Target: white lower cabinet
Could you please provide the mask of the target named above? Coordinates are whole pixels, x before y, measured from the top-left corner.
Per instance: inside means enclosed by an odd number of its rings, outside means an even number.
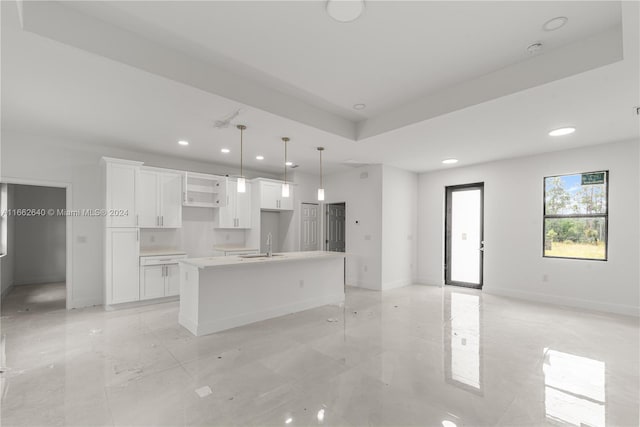
[[[178,260],[186,258],[186,254],[176,256],[150,256],[140,257],[140,299],[143,300],[179,295],[179,271]]]
[[[172,264],[166,266],[167,275],[165,277],[165,296],[172,296],[179,295],[180,288],[179,273],[179,264]]]
[[[165,265],[155,265],[153,266],[142,266],[140,270],[140,299],[143,300],[164,297],[165,295],[165,278],[164,273],[165,269]]]
[[[106,232],[106,260],[105,277],[106,282],[105,303],[108,305],[140,300],[139,274],[139,229],[135,228],[108,228]]]

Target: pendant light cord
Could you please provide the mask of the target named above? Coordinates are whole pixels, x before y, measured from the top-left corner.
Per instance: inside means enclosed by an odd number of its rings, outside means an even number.
[[[320,154],[320,188],[323,188],[323,181],[322,164],[322,151],[324,150],[319,150]]]
[[[244,129],[242,127],[240,130],[241,134],[240,145],[240,176],[243,177],[243,133]]]

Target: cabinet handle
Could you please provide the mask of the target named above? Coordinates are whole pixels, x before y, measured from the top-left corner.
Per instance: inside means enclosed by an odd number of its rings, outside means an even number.
[[[164,224],[164,218],[165,217],[161,216],[161,226],[165,225]]]
[[[136,241],[139,241],[139,230],[136,230]]]
[[[136,226],[140,225],[139,224],[139,216],[140,215],[136,214]]]

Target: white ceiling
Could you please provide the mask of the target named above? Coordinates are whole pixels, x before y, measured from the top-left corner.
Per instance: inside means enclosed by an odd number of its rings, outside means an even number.
[[[437,3],[390,6],[369,2],[361,23],[337,24],[327,18],[321,3],[297,4],[284,13],[282,3],[245,4],[238,6],[204,3],[192,4],[161,2],[101,4],[90,12],[121,27],[145,20],[136,30],[191,55],[203,55],[276,90],[290,90],[290,94],[348,120],[354,120],[351,103],[367,102],[367,116],[457,81],[468,79],[524,59],[521,46],[536,34],[551,47],[575,43],[623,21],[624,59],[567,77],[512,92],[375,135],[358,141],[236,100],[137,67],[22,30],[15,4],[2,2],[2,129],[63,135],[89,143],[109,144],[181,157],[233,164],[237,163],[237,129],[214,130],[213,121],[242,106],[244,111],[236,121],[247,123],[247,166],[277,172],[282,166],[282,136],[291,136],[290,157],[306,172],[317,172],[317,146],[324,145],[328,172],[342,169],[344,162],[383,163],[418,172],[442,168],[441,159],[456,156],[462,165],[639,137],[638,120],[631,108],[640,103],[637,4],[624,3],[622,15],[619,2],[553,3],[481,3],[487,10],[463,2],[454,6]],[[556,39],[543,40],[540,24],[566,10],[572,25],[560,30]],[[573,124],[579,131],[558,141],[547,136],[548,129]],[[240,21],[240,6],[251,19],[231,31]],[[368,19],[385,22],[381,31],[367,25]],[[183,137],[192,143],[189,147],[180,147],[175,142]],[[219,152],[223,146],[233,150],[229,156]],[[261,162],[254,159],[257,153],[267,157]],[[93,1],[74,8],[91,8]],[[496,7],[509,8],[511,12],[495,11]],[[413,50],[398,46],[423,46]],[[440,41],[421,44],[421,39]],[[180,32],[180,40],[169,36]]]
[[[500,69],[529,58],[526,47],[535,42],[544,42],[544,50],[551,50],[620,25],[620,2],[458,2],[417,1],[411,2],[369,1],[362,16],[351,24],[338,23],[327,15],[324,1],[264,2],[235,1],[153,2],[128,1],[124,2],[75,2],[70,4],[88,13],[166,45],[170,45],[206,59],[232,67],[235,71],[260,77],[297,96],[326,101],[338,113],[353,117],[372,117],[415,99],[453,85]],[[561,31],[547,32],[541,27],[549,18],[566,15],[571,20]],[[354,111],[352,105],[364,102],[368,107],[363,111]]]

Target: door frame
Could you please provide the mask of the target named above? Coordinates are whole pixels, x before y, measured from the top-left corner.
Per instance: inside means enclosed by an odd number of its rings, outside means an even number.
[[[478,289],[482,289],[484,281],[484,182],[477,182],[468,184],[448,186],[445,187],[445,206],[444,243],[445,247],[444,270],[444,280],[445,286],[450,285]],[[480,277],[479,284],[453,281],[451,279],[451,246],[450,242],[451,236],[451,218],[452,198],[451,196],[454,191],[462,191],[476,188],[480,188],[480,233],[481,249],[479,250],[480,262],[479,268]]]
[[[66,263],[65,267],[66,297],[66,310],[70,310],[74,308],[73,303],[73,270],[72,266],[73,256],[73,235],[72,228],[73,224],[71,215],[67,215],[65,224],[66,230]],[[0,183],[8,184],[37,186],[59,188],[65,188],[65,207],[67,212],[73,211],[72,194],[72,184],[68,182],[29,179],[6,176],[0,176]]]

